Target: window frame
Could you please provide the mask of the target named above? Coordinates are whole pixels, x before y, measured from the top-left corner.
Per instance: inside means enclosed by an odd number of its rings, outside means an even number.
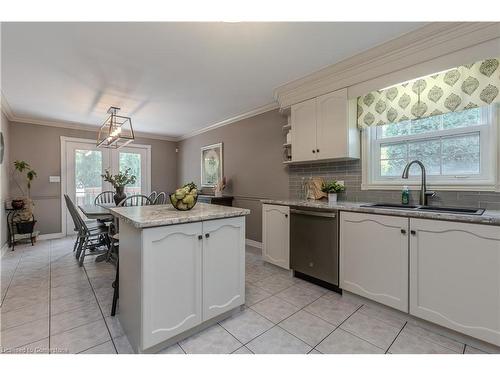
[[[497,148],[499,144],[497,127],[499,122],[499,115],[498,104],[482,107],[482,125],[444,130],[434,132],[377,139],[378,126],[374,126],[362,131],[362,190],[400,190],[402,185],[407,185],[411,188],[420,188],[420,176],[415,175],[406,180],[398,176],[390,177],[380,177],[380,145],[408,141],[426,140],[480,132],[480,146],[481,174],[476,176],[445,176],[427,175],[428,186],[440,190],[450,190],[465,191],[469,190],[500,191],[500,184],[498,167],[500,166],[499,155]]]

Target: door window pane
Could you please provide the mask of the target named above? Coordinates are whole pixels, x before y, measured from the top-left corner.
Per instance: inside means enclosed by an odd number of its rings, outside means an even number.
[[[129,173],[136,176],[136,182],[133,184],[127,185],[125,189],[125,194],[130,195],[141,194],[142,190],[141,181],[142,174],[141,167],[141,155],[137,153],[121,152],[119,154],[119,168],[120,172],[124,172],[127,168],[131,168],[130,169]]]
[[[84,150],[76,149],[75,152],[75,196],[77,205],[89,204],[93,204],[96,196],[102,192],[102,155],[101,151]]]

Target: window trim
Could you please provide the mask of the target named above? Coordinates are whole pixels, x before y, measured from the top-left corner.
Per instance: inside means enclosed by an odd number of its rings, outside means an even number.
[[[429,138],[434,138],[458,134],[465,134],[480,131],[485,135],[481,137],[481,153],[480,158],[486,163],[481,165],[483,169],[479,177],[455,177],[455,179],[445,178],[441,176],[427,176],[428,186],[437,190],[460,191],[500,191],[499,171],[500,161],[500,153],[497,149],[500,144],[498,130],[500,111],[497,105],[492,105],[484,108],[482,118],[486,120],[489,125],[486,129],[486,124],[449,130],[441,130]],[[399,177],[389,178],[378,178],[375,169],[379,168],[379,163],[375,163],[374,159],[378,161],[380,148],[375,146],[400,140],[421,139],[421,136],[417,135],[376,139],[376,128],[372,127],[361,132],[362,148],[362,190],[400,190],[402,185],[406,185],[412,190],[420,188],[420,177],[416,176],[405,180]]]

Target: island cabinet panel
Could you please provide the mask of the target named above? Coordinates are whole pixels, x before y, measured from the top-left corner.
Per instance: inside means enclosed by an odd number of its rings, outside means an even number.
[[[245,303],[245,224],[244,217],[230,218],[203,222],[203,320],[208,320]]]
[[[143,287],[143,315],[142,319],[143,327],[143,348],[150,347],[170,338],[200,324],[202,320],[202,241],[200,237],[202,233],[202,223],[183,224],[145,229],[143,233],[143,271],[142,275]]]
[[[416,316],[500,346],[500,229],[496,226],[418,219],[410,219],[410,313]]]
[[[342,212],[340,226],[340,284],[341,288],[408,313],[408,218],[358,213]]]

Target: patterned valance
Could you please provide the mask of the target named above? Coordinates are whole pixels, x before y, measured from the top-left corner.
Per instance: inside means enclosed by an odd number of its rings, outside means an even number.
[[[492,58],[461,66],[442,72],[409,81],[383,89],[371,92],[358,98],[358,127],[362,129],[372,126],[389,124],[411,119],[416,119],[488,105],[495,102],[500,102],[500,67],[499,58]]]

